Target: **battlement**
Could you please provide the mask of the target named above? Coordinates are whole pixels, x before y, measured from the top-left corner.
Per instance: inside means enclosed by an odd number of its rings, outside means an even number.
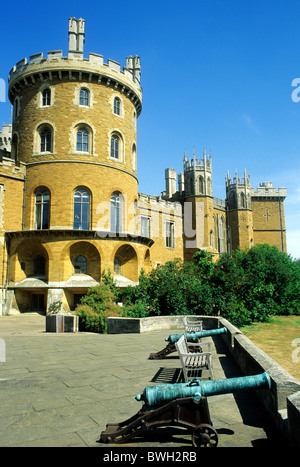
[[[246,170],[244,172],[244,177],[242,178],[239,177],[237,171],[236,172],[235,177],[232,179],[228,171],[225,180],[226,185],[226,189],[230,189],[236,187],[242,187],[240,186],[246,187],[244,186],[250,187],[251,185],[250,175],[247,175]]]
[[[184,155],[184,170],[185,172],[190,171],[197,170],[197,169],[209,171],[211,172],[212,170],[211,153],[208,157],[206,154],[204,149],[203,157],[202,158],[200,157],[196,158],[194,150],[193,157],[194,158],[188,159],[187,160],[186,153]]]
[[[281,187],[277,189],[273,187],[272,182],[264,182],[259,184],[259,186],[255,192],[255,188],[251,188],[251,194],[252,198],[259,198],[263,197],[265,198],[269,197],[272,198],[277,197],[282,198],[286,198],[287,194],[287,190],[285,187]]]
[[[23,180],[25,179],[26,169],[25,165],[22,163],[16,163],[15,160],[14,160],[9,157],[3,156],[3,154],[0,154],[0,177],[6,177],[19,179]]]
[[[56,50],[48,52],[46,57],[44,57],[42,52],[34,54],[29,57],[29,62],[26,57],[19,61],[10,71],[8,80],[10,82],[18,78],[19,75],[30,71],[30,65],[43,65],[52,68],[56,66],[63,66],[67,64],[68,66],[77,68],[78,64],[78,60],[82,64],[83,68],[87,68],[89,64],[93,67],[107,67],[113,72],[120,73],[132,81],[141,89],[139,84],[140,72],[140,56],[133,56],[126,57],[126,66],[121,71],[121,65],[117,62],[111,59],[108,59],[107,63],[104,63],[103,56],[95,53],[89,53],[89,58],[83,58],[80,53],[74,52],[69,52],[68,56],[64,58],[62,50]]]
[[[12,129],[12,125],[10,124],[5,124],[2,126],[2,130],[0,130],[0,150],[5,150],[9,152],[11,151],[11,147]]]
[[[28,59],[24,58],[18,62],[11,70],[8,77],[9,87],[9,99],[13,103],[15,95],[25,86],[29,86],[35,83],[39,80],[43,81],[47,80],[51,82],[53,79],[86,80],[90,82],[93,80],[98,84],[104,84],[107,86],[112,86],[122,92],[132,100],[136,102],[138,113],[140,113],[142,94],[142,89],[140,83],[141,65],[139,56],[130,56],[126,57],[126,66],[121,69],[121,64],[109,58],[106,64],[102,55],[90,52],[88,58],[84,58],[83,54],[84,32],[84,19],[76,20],[70,17],[69,32],[69,50],[67,56],[63,56],[63,50],[53,50],[48,52],[46,58],[42,52],[31,55]]]
[[[139,208],[141,204],[144,208],[146,206],[144,205],[149,205],[149,209],[163,210],[165,209],[169,211],[170,210],[174,211],[174,215],[176,213],[180,215],[181,215],[182,211],[182,207],[181,203],[177,202],[174,202],[165,200],[158,196],[154,196],[141,193],[139,193],[138,204],[139,202]]]

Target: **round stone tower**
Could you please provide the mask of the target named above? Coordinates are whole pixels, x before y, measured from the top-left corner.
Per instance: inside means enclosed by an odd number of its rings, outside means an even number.
[[[21,288],[40,295],[56,284],[60,284],[59,292],[48,293],[48,305],[54,296],[60,296],[63,289],[68,307],[74,307],[73,295],[79,295],[82,291],[76,273],[80,272],[89,278],[86,285],[90,285],[101,279],[101,270],[115,270],[133,281],[137,281],[150,240],[136,236],[134,219],[138,197],[137,164],[137,119],[142,109],[142,90],[140,84],[140,58],[129,56],[123,69],[113,59],[104,64],[102,55],[91,53],[84,59],[83,48],[85,33],[85,20],[69,18],[69,47],[68,56],[64,57],[62,51],[49,51],[46,57],[39,53],[22,60],[11,70],[9,77],[9,98],[13,106],[12,151],[13,160],[26,166],[26,179],[24,190],[22,226],[11,236],[9,280],[15,283],[39,276],[44,281],[31,288]],[[67,282],[72,278],[69,289]]]

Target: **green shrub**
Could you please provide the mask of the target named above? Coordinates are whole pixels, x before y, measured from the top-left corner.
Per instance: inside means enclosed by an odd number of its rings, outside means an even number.
[[[113,316],[120,316],[122,312],[121,308],[114,303],[114,295],[109,286],[107,285],[101,285],[99,286],[90,288],[87,295],[82,298],[80,303],[75,310],[75,314],[79,316],[79,328],[81,331],[85,331],[101,333],[107,333],[107,318]]]

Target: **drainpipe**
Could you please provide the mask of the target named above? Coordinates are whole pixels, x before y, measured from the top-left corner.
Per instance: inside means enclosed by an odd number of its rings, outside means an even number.
[[[279,206],[280,220],[281,236],[282,249],[283,253],[285,251],[284,246],[283,230],[282,219],[282,212],[281,203],[281,199],[279,199]]]

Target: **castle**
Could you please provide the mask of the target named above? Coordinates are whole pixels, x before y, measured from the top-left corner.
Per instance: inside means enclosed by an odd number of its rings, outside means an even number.
[[[46,57],[38,53],[20,61],[9,71],[8,96],[13,108],[13,125],[5,125],[0,133],[0,214],[1,264],[0,314],[33,310],[45,311],[51,303],[58,300],[62,302],[64,311],[73,310],[88,288],[100,283],[104,272],[111,271],[120,286],[137,283],[142,269],[148,272],[159,265],[176,258],[190,261],[197,250],[206,249],[217,257],[222,252],[248,248],[257,243],[269,243],[286,252],[284,209],[285,188],[275,189],[270,182],[263,183],[255,191],[251,186],[249,175],[226,177],[226,200],[213,198],[211,155],[183,157],[183,172],[177,175],[174,169],[168,168],[165,173],[165,190],[158,197],[138,193],[137,164],[137,120],[142,110],[141,65],[139,56],[127,56],[125,67],[110,59],[105,64],[101,55],[92,52],[84,59],[85,20],[69,18],[69,49],[66,58],[61,50],[49,51]]]

